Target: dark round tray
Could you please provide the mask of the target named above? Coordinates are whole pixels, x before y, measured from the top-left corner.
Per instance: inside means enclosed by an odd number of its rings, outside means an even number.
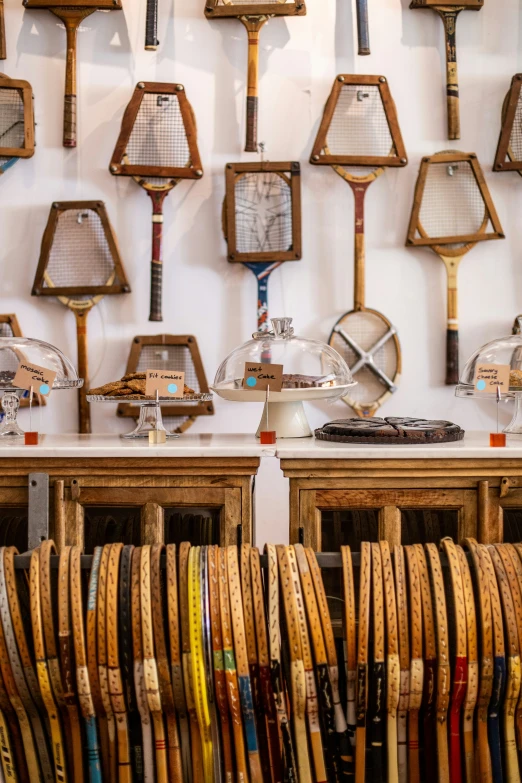
[[[450,422],[441,420],[427,420],[415,418],[398,418],[394,417],[382,418],[375,417],[367,419],[356,418],[335,420],[315,430],[316,439],[345,443],[352,443],[397,445],[424,444],[453,442],[463,440],[465,432],[459,426]]]

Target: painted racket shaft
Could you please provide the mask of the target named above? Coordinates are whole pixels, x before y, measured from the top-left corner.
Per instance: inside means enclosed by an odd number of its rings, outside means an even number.
[[[242,17],[241,19],[247,31],[248,39],[248,65],[247,88],[247,102],[246,111],[247,119],[245,151],[252,152],[258,152],[257,130],[258,122],[258,91],[259,69],[259,40],[260,30],[266,18],[261,21],[252,21],[252,17]]]
[[[4,60],[7,56],[6,51],[6,38],[5,29],[4,6],[4,0],[0,0],[0,60]]]
[[[147,0],[146,9],[145,47],[145,50],[155,51],[160,43],[157,38],[158,1],[159,0]]]
[[[459,344],[458,321],[458,305],[457,274],[459,259],[457,258],[441,257],[446,267],[447,273],[447,336],[446,359],[446,377],[445,381],[446,385],[456,385],[459,381]]]
[[[462,9],[456,9],[446,10],[438,9],[438,12],[442,19],[445,31],[446,47],[447,81],[447,102],[448,124],[448,139],[453,140],[460,139],[460,119],[459,98],[458,75],[457,57],[456,40],[456,26],[458,15]]]
[[[367,0],[356,0],[357,18],[358,46],[358,54],[362,56],[370,54],[369,31],[368,16],[368,9]]]
[[[161,256],[162,244],[163,216],[163,203],[167,195],[168,191],[152,191],[146,190],[151,199],[153,208],[152,221],[152,249],[151,272],[151,287],[150,308],[149,321],[162,321],[162,260]]]
[[[253,262],[244,264],[255,274],[258,284],[257,317],[257,323],[258,331],[268,331],[269,327],[268,294],[268,281],[270,274],[284,262],[268,263],[262,263]]]

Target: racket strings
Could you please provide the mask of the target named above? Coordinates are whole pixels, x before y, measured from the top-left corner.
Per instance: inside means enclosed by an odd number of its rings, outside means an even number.
[[[235,181],[235,222],[237,251],[241,253],[274,252],[285,252],[291,249],[293,242],[292,198],[291,189],[285,177],[273,172],[257,172],[240,175]]]
[[[375,85],[351,85],[342,86],[326,136],[326,144],[331,155],[382,157],[390,157],[397,154],[395,149],[379,87]]]
[[[419,214],[418,233],[425,237],[445,237],[483,233],[487,227],[489,216],[483,196],[472,169],[471,164],[467,161],[459,161],[452,164],[445,162],[429,164]],[[446,245],[446,247],[458,247],[459,243],[455,245]]]
[[[347,315],[338,325],[363,352],[371,354],[374,364],[391,382],[395,379],[398,369],[398,354],[396,344],[392,334],[373,354],[371,349],[387,334],[390,329],[389,325],[380,317],[369,311],[356,311]],[[371,403],[377,401],[387,389],[386,384],[365,364],[353,375],[357,385],[350,389],[349,396],[357,402]],[[343,337],[341,333],[334,331],[330,340],[330,345],[339,352],[348,365],[352,369],[360,359],[360,355]]]
[[[148,370],[175,370],[185,372],[185,384],[194,390],[197,394],[201,393],[201,385],[190,350],[187,345],[169,345],[160,344],[156,345],[143,345],[136,368],[136,372],[144,372]],[[163,420],[167,429],[173,431],[188,420],[188,416],[163,416]],[[199,403],[187,401],[182,403],[188,407],[197,405]]]
[[[58,219],[46,269],[46,278],[43,287],[65,287],[72,286],[90,289],[116,282],[114,261],[100,216],[92,209],[71,209],[60,213]],[[76,294],[73,298],[79,301],[90,298],[90,293],[87,289],[85,297]]]
[[[177,95],[168,94],[146,93],[143,98],[134,123],[125,152],[129,165],[177,168],[187,168],[191,165],[188,141],[182,113]],[[163,178],[156,178],[164,182]]]
[[[0,90],[0,147],[21,149],[25,148],[25,136],[24,105],[19,89],[3,87]]]
[[[508,153],[509,158],[513,161],[522,161],[522,91],[519,95],[509,142]]]

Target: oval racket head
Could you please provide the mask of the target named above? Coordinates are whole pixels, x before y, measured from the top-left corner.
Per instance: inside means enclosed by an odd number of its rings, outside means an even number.
[[[329,339],[329,344],[341,355],[348,365],[357,383],[342,400],[351,407],[358,416],[365,418],[374,416],[379,407],[395,392],[399,383],[402,368],[401,347],[396,331],[388,319],[378,312],[370,309],[363,309],[349,312],[342,316],[335,325]]]

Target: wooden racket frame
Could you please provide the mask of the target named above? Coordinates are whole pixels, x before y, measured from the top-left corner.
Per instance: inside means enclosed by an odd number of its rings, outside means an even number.
[[[219,5],[219,0],[208,0],[205,4],[205,15],[207,19],[228,18],[235,18],[243,16],[301,16],[306,15],[306,5],[304,0],[295,0],[295,2],[286,2],[281,4],[260,2],[256,4],[245,4],[229,2],[223,5]]]
[[[511,85],[505,99],[502,114],[502,126],[494,162],[493,167],[493,171],[501,172],[508,171],[522,171],[522,160],[510,160],[509,144],[521,91],[522,87],[522,73],[517,73],[512,78]]]
[[[422,159],[415,188],[413,206],[408,229],[406,244],[407,246],[440,248],[435,251],[445,255],[458,255],[462,254],[462,248],[454,249],[445,249],[444,245],[455,244],[473,244],[480,241],[499,239],[505,238],[505,236],[482,170],[476,154],[451,151],[452,152],[437,153]],[[482,196],[486,213],[493,228],[491,232],[480,232],[473,234],[440,237],[414,236],[417,232],[421,234],[426,232],[421,231],[420,212],[429,165],[433,163],[469,163]]]
[[[35,125],[33,107],[33,89],[29,82],[25,80],[12,79],[3,73],[0,73],[0,89],[15,89],[20,92],[23,103],[24,111],[24,147],[2,147],[0,144],[0,157],[6,157],[29,158],[34,155],[35,139]],[[0,33],[0,42],[1,40],[1,31]],[[0,52],[1,50],[1,41],[0,43]]]
[[[192,108],[187,98],[184,86],[178,83],[146,82],[138,82],[130,101],[125,110],[122,120],[120,132],[109,166],[109,170],[113,175],[147,177],[163,177],[171,179],[200,179],[203,175],[203,169],[197,143],[197,130]],[[126,148],[145,94],[165,94],[177,96],[185,130],[191,164],[186,167],[152,166],[144,165],[131,165],[123,160],[126,153]]]
[[[163,334],[154,336],[144,335],[139,335],[133,338],[126,368],[126,374],[135,373],[137,369],[142,348],[150,345],[185,346],[189,349],[199,383],[202,394],[209,394],[209,388],[196,338],[192,335],[173,335]],[[179,403],[161,407],[161,412],[164,417],[184,416],[194,420],[197,416],[214,414],[214,406],[212,401],[188,405],[180,399]],[[139,409],[131,403],[122,402],[118,405],[117,416],[135,418],[139,417]]]
[[[39,260],[31,295],[39,296],[66,297],[73,298],[78,295],[103,296],[130,292],[130,286],[127,280],[115,234],[109,219],[104,202],[98,201],[65,201],[52,204],[47,224],[43,235]],[[111,285],[97,286],[78,286],[44,287],[44,276],[50,259],[50,255],[60,215],[68,210],[90,210],[96,212],[101,221],[114,265],[116,283]]]
[[[302,227],[301,204],[301,168],[298,162],[254,162],[250,163],[228,163],[225,167],[225,186],[226,192],[223,213],[223,227],[228,247],[228,261],[234,263],[257,262],[273,262],[296,261],[302,259]],[[262,252],[254,252],[242,253],[237,250],[235,218],[236,209],[235,194],[235,182],[242,174],[273,173],[281,175],[288,183],[291,192],[292,206],[292,245],[290,250],[286,251]]]
[[[377,167],[404,167],[408,162],[395,105],[386,77],[382,76],[343,74],[339,74],[335,80],[324,110],[323,117],[311,152],[310,163],[316,165],[366,166]],[[392,141],[392,149],[397,154],[386,156],[344,155],[332,155],[327,151],[327,135],[342,89],[345,85],[366,86],[377,86],[379,90]]]

